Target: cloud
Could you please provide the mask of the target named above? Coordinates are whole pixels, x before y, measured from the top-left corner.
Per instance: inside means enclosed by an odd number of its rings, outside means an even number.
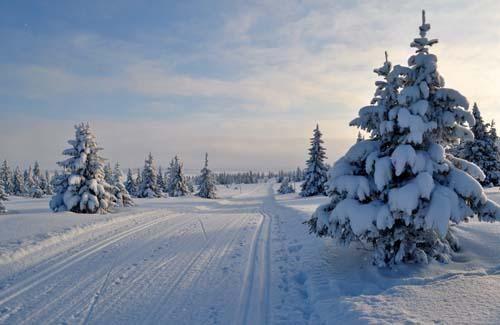
[[[478,101],[486,119],[500,118],[497,108],[500,104],[498,97],[500,66],[498,57],[500,30],[492,27],[500,22],[500,5],[495,1],[443,1],[378,2],[326,1],[293,2],[289,1],[259,1],[237,5],[235,9],[222,10],[220,26],[207,32],[205,38],[189,38],[193,33],[188,29],[206,25],[181,23],[174,33],[163,32],[159,29],[125,39],[83,30],[67,31],[62,35],[50,35],[49,46],[37,48],[41,56],[32,62],[5,62],[1,64],[0,94],[30,99],[41,106],[39,115],[49,108],[59,109],[64,123],[70,126],[82,117],[68,112],[67,107],[84,101],[91,104],[102,115],[94,121],[113,157],[126,163],[126,143],[138,154],[127,163],[133,165],[141,164],[143,151],[165,148],[165,157],[181,149],[195,161],[199,152],[210,149],[220,153],[219,165],[225,165],[224,159],[246,167],[249,161],[259,166],[271,160],[277,165],[292,167],[302,162],[311,128],[319,121],[326,136],[331,139],[331,160],[338,156],[357,132],[347,126],[360,107],[369,103],[374,90],[375,75],[371,71],[382,63],[385,49],[395,64],[405,63],[412,50],[408,44],[416,36],[422,6],[428,10],[428,20],[432,25],[430,36],[439,38],[440,42],[433,51],[439,56],[439,68],[449,86],[458,89],[472,101]],[[43,129],[55,141],[72,132],[53,133],[54,122],[46,121],[50,127]],[[24,137],[19,130],[8,127],[10,140]],[[114,107],[102,98],[120,100],[120,107]],[[23,156],[8,149],[9,156]]]

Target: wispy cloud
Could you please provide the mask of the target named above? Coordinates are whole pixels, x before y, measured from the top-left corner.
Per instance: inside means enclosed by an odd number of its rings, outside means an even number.
[[[250,139],[276,135],[277,143],[287,143],[300,137],[305,145],[312,126],[318,121],[324,126],[325,134],[337,142],[347,143],[356,132],[346,126],[360,107],[368,103],[373,93],[376,77],[371,71],[383,61],[383,51],[388,50],[393,63],[403,63],[411,53],[409,43],[417,34],[420,10],[426,7],[432,27],[431,36],[441,40],[435,50],[439,57],[440,70],[450,86],[458,89],[482,107],[486,118],[500,118],[497,111],[500,67],[498,59],[500,30],[492,27],[500,23],[500,5],[494,1],[471,2],[467,1],[382,2],[324,1],[299,2],[285,1],[263,1],[222,6],[195,19],[186,10],[165,30],[160,24],[139,29],[140,21],[126,30],[110,33],[102,27],[88,30],[80,26],[58,33],[51,31],[36,37],[30,32],[3,33],[0,23],[0,34],[4,38],[15,34],[18,40],[4,39],[3,43],[16,47],[26,46],[35,53],[31,56],[0,56],[0,94],[9,100],[0,104],[13,117],[28,114],[46,118],[57,118],[72,121],[87,117],[108,122],[118,118],[120,123],[133,123],[137,128],[152,129],[153,121],[161,124],[165,146],[177,146],[176,132],[170,135],[169,130],[182,133],[180,124],[200,136],[192,139],[193,147],[218,146],[220,154],[228,156],[238,145],[239,136],[246,139],[247,151],[263,156],[270,155],[288,167],[295,165],[300,159],[287,156],[281,146],[274,147]],[[157,135],[138,131],[137,138],[144,142]],[[87,107],[92,107],[91,114],[85,114]],[[9,129],[14,136],[20,131]]]

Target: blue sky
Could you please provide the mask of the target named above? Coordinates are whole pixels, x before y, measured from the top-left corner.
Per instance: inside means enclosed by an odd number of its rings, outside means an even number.
[[[189,168],[199,169],[206,149],[210,152],[214,169],[241,169],[292,168],[303,164],[310,134],[317,121],[323,130],[330,159],[334,161],[352,142],[357,131],[347,125],[361,106],[368,104],[374,89],[375,76],[371,71],[382,62],[384,50],[388,50],[393,63],[404,63],[411,52],[409,42],[416,36],[422,7],[426,9],[432,27],[431,36],[441,39],[435,51],[439,57],[440,71],[447,80],[447,86],[460,90],[472,101],[477,101],[487,119],[500,119],[498,108],[500,32],[500,5],[493,1],[410,1],[403,4],[398,1],[28,1],[0,1],[0,113],[0,159],[6,158],[13,164],[25,164],[38,158],[46,169],[54,167],[66,142],[73,134],[72,126],[79,121],[90,121],[107,158],[131,167],[140,166],[147,152],[151,151],[163,165],[175,154],[181,154]]]

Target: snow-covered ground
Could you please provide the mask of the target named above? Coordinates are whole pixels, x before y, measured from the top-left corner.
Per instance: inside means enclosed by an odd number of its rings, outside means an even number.
[[[48,199],[11,198],[5,205],[12,213],[0,216],[0,323],[16,324],[62,323],[135,324],[139,323],[182,324],[266,324],[411,323],[498,323],[500,319],[500,225],[473,222],[455,227],[463,249],[448,266],[435,262],[425,266],[399,266],[393,269],[377,269],[370,264],[370,252],[362,247],[341,248],[326,239],[320,239],[308,234],[306,226],[302,224],[318,205],[328,201],[325,197],[301,198],[296,194],[274,195],[277,184],[258,184],[219,188],[219,200],[206,200],[194,197],[136,200],[138,207],[122,209],[107,215],[80,215],[69,213],[52,213],[48,211]],[[489,196],[499,202],[499,191],[491,190]]]

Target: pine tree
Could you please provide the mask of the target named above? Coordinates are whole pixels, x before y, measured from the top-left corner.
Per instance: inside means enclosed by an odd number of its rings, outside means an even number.
[[[127,176],[127,178],[125,182],[125,186],[127,190],[131,195],[136,196],[137,190],[137,185],[132,173],[131,169],[128,169]]]
[[[374,71],[385,79],[376,83],[377,88],[372,105],[362,108],[358,117],[350,123],[372,134],[370,139],[361,141],[352,146],[346,154],[338,160],[329,172],[330,203],[318,207],[309,222],[311,232],[321,236],[331,236],[344,245],[356,240],[374,247],[373,262],[379,266],[410,262],[427,263],[430,257],[443,262],[448,262],[452,251],[458,249],[458,242],[449,230],[449,222],[459,223],[475,216],[481,221],[492,221],[500,219],[500,207],[492,201],[488,200],[478,180],[483,180],[485,176],[477,166],[464,160],[445,154],[443,147],[454,143],[458,140],[471,140],[473,136],[467,125],[474,125],[474,118],[468,110],[469,103],[458,91],[444,87],[444,80],[437,70],[437,57],[429,52],[429,47],[436,44],[438,40],[429,40],[426,35],[430,28],[423,13],[419,36],[410,45],[416,49],[416,54],[408,59],[409,67],[399,66],[394,67],[386,60],[383,67]]]
[[[158,170],[157,185],[160,190],[160,191],[164,191],[165,187],[165,185],[164,174],[161,165]]]
[[[3,180],[4,179],[0,178],[0,213],[5,213],[8,211],[2,202],[3,201],[7,201],[8,199],[8,197],[4,190],[4,187]]]
[[[24,195],[29,196],[34,196],[33,194],[36,190],[35,182],[33,176],[32,168],[30,164],[29,168],[24,171],[23,175],[25,192]]]
[[[104,167],[103,172],[104,170],[104,178],[107,184],[113,184],[113,171],[110,163],[108,162]]]
[[[35,162],[33,170],[29,165],[29,169],[24,172],[24,180],[25,184],[26,194],[27,195],[33,198],[43,198],[44,192],[41,186],[41,171],[38,162]]]
[[[285,194],[294,193],[295,191],[295,189],[291,183],[288,177],[284,177],[284,178],[278,190],[278,193],[281,194]]]
[[[4,160],[1,167],[0,168],[0,178],[3,182],[4,192],[7,194],[12,194],[13,192],[13,186],[12,182],[13,176],[12,172],[6,160]]]
[[[144,167],[142,173],[142,178],[141,176],[142,181],[139,186],[137,196],[140,198],[154,198],[161,197],[161,191],[158,187],[157,180],[157,173],[153,157],[150,152],[147,158],[146,158]]]
[[[311,147],[309,150],[309,158],[307,161],[307,165],[304,178],[305,178],[300,195],[304,197],[312,196],[322,194],[326,194],[325,184],[327,180],[327,168],[324,162],[326,158],[325,150],[322,145],[323,144],[322,135],[317,124],[313,136],[311,139]]]
[[[81,123],[75,126],[75,139],[69,140],[70,148],[63,151],[63,155],[70,157],[65,160],[58,162],[58,165],[63,168],[63,172],[57,176],[54,181],[55,185],[55,193],[50,202],[50,207],[54,212],[65,211],[71,211],[77,213],[106,213],[110,211],[115,204],[116,200],[113,194],[113,187],[104,180],[104,159],[98,153],[103,149],[98,146],[95,137],[88,124]]]
[[[204,198],[212,199],[216,198],[216,190],[215,179],[211,171],[208,167],[208,152],[205,155],[205,162],[204,166],[201,170],[201,174],[199,178],[199,190],[197,195]]]
[[[189,190],[187,182],[183,172],[183,165],[178,156],[175,156],[170,166],[169,171],[168,192],[169,196],[174,197],[184,196],[188,194]]]
[[[125,207],[133,206],[134,203],[130,195],[122,181],[123,174],[122,173],[121,168],[119,163],[116,163],[114,168],[113,175],[112,184],[114,187],[114,194],[117,200],[117,205]]]
[[[35,183],[35,184],[40,182],[40,179],[42,176],[41,170],[39,165],[38,161],[35,161],[33,169],[33,179]],[[36,184],[39,186],[40,186],[40,184]]]
[[[16,167],[16,168],[13,175],[12,184],[12,194],[18,196],[22,196],[26,194],[26,190],[24,184],[24,180],[23,176],[19,167]]]
[[[50,174],[48,170],[46,170],[45,173],[44,181],[43,186],[44,193],[47,195],[51,195],[53,194],[52,189],[51,179]]]
[[[486,176],[484,180],[480,181],[482,185],[489,186],[500,186],[500,150],[496,144],[497,139],[495,126],[484,122],[479,109],[476,103],[474,103],[473,110],[473,115],[475,119],[475,125],[471,128],[474,135],[474,140],[462,142],[457,146],[452,148],[450,151],[453,155],[471,162],[479,166]]]
[[[299,182],[303,181],[303,173],[301,169],[299,168],[301,167],[297,167],[295,174],[294,180],[297,182]]]
[[[135,182],[137,187],[136,196],[138,196],[139,187],[142,183],[141,169],[140,171],[139,167],[137,170]]]

